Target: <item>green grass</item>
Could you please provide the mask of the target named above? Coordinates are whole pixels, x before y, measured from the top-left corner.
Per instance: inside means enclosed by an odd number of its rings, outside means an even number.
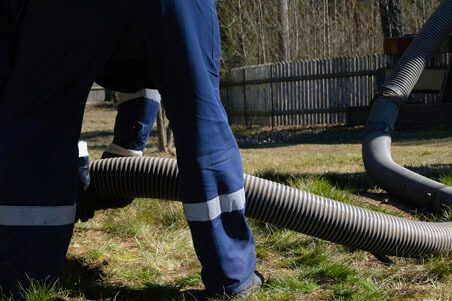
[[[189,230],[180,204],[154,200],[138,199],[124,209],[99,211],[91,221],[77,224],[68,254],[68,262],[64,275],[57,285],[34,285],[27,293],[30,300],[204,300],[202,282],[199,275],[200,269],[192,244]],[[417,259],[393,258],[393,265],[383,264],[370,254],[255,221],[249,221],[255,235],[258,268],[268,280],[262,290],[252,296],[251,300],[452,300],[452,256],[446,255]],[[394,206],[398,201],[376,186],[366,174],[362,165],[360,142],[363,128],[297,130],[289,129],[277,132],[283,139],[276,144],[266,145],[248,143],[241,150],[245,170],[249,173],[343,202],[382,212],[414,219],[425,219],[431,221],[451,221],[452,213],[448,211],[442,215],[410,214]],[[395,161],[433,179],[452,186],[452,127],[439,127],[418,131],[411,129],[395,133],[393,155]],[[89,143],[91,158],[96,160],[111,140],[115,112],[113,108],[88,106],[82,136]],[[250,129],[238,129],[239,134],[251,136],[271,134],[267,129],[254,128]],[[169,156],[156,152],[156,137],[151,138],[144,153],[149,156]]]
[[[28,301],[36,301],[59,300],[63,300],[68,297],[68,292],[64,290],[58,281],[48,281],[38,282],[31,279],[27,287],[20,287],[20,296],[23,300]],[[14,301],[13,297],[3,296],[0,295],[0,301]]]

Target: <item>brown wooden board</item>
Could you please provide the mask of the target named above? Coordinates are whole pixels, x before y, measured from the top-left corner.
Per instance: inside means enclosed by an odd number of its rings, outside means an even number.
[[[412,41],[415,37],[415,35],[408,35],[401,37],[392,37],[384,38],[383,49],[384,47],[384,54],[389,55],[393,55],[398,57],[402,56],[405,51],[409,46]],[[442,43],[437,53],[442,53],[451,52],[452,48],[451,37],[447,39]]]

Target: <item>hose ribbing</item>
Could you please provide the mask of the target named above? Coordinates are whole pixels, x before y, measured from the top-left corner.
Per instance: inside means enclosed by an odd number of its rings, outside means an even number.
[[[445,0],[428,20],[395,67],[393,73],[387,82],[383,84],[379,97],[374,101],[367,121],[366,128],[367,133],[364,139],[362,151],[364,164],[367,172],[378,185],[395,196],[422,209],[432,209],[439,211],[452,206],[452,188],[417,174],[397,164],[392,160],[391,151],[391,137],[398,115],[400,106],[404,104],[421,75],[427,62],[452,30],[452,0]]]
[[[398,62],[394,69],[393,73],[389,80],[383,84],[384,89],[392,90],[398,97],[408,98],[421,75],[428,61],[439,48],[441,44],[452,30],[452,0],[444,0],[424,25],[407,50]]]
[[[90,171],[91,181],[89,193],[93,200],[98,199],[133,198],[142,197],[162,199],[175,201],[180,199],[179,194],[179,186],[177,178],[178,174],[178,170],[176,162],[172,159],[156,158],[132,158],[120,158],[95,161],[90,164]]]
[[[247,199],[246,208],[246,215],[251,218],[334,242],[380,254],[402,256],[417,256],[434,253],[452,251],[452,223],[432,223],[408,220],[380,213],[349,205],[266,180],[252,176],[245,175],[245,190]],[[97,161],[93,162],[90,167],[91,178],[90,193],[93,199],[132,197],[139,197],[156,198],[170,200],[179,200],[178,175],[177,164],[175,160],[154,158],[116,158]]]

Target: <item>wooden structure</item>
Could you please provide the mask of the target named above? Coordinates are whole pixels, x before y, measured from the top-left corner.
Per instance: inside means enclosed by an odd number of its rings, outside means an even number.
[[[402,108],[397,124],[401,125],[408,124],[413,125],[426,124],[441,124],[452,123],[452,73],[451,64],[437,64],[433,61],[427,66],[413,90],[413,94],[425,93],[438,95],[438,100],[434,103],[417,104],[409,103]],[[384,50],[386,55],[390,55],[396,58],[401,57],[410,44],[414,37],[413,35],[407,35],[409,36],[385,38],[384,43]],[[348,124],[353,125],[364,124],[367,118],[369,107],[360,106],[356,107],[350,107],[348,110]],[[378,86],[382,85],[392,72],[391,65],[379,70],[378,77]],[[441,45],[439,53],[450,53],[452,49],[451,37]]]
[[[87,102],[90,103],[103,102],[105,99],[105,89],[102,87],[96,84],[95,83],[92,87],[90,92],[87,98]]]
[[[365,108],[369,106],[376,93],[380,83],[384,79],[387,71],[396,63],[396,57],[389,55],[374,55],[368,56],[335,58],[331,59],[288,62],[244,67],[233,69],[229,78],[222,82],[221,90],[222,100],[232,124],[251,126],[255,125],[272,127],[358,124],[362,124],[367,117]],[[419,104],[436,104],[441,102],[442,96],[437,89],[416,90],[410,99],[410,103]],[[434,59],[428,66],[433,69],[447,70],[450,59],[449,54],[442,54]],[[442,71],[435,71],[440,78]],[[357,114],[365,114],[357,118]]]

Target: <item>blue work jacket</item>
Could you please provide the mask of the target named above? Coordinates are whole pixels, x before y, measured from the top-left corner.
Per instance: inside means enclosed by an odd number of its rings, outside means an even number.
[[[102,86],[111,90],[131,93],[146,88],[155,89],[150,72],[149,66],[144,60],[136,32],[133,27],[125,32],[112,56],[97,79],[96,82]],[[15,35],[20,33],[20,13],[23,7],[27,3],[22,0],[0,0],[0,87],[2,82],[8,75],[11,65],[11,60],[13,56]]]
[[[22,0],[0,0],[0,81],[8,75],[9,69],[9,63],[11,58],[12,50],[12,45],[14,38],[17,20],[22,6]]]

